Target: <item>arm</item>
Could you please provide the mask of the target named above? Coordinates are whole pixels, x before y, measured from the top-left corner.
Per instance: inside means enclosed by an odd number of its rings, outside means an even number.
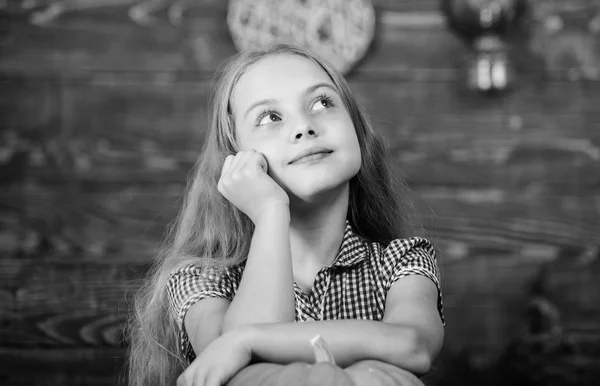
[[[252,239],[249,253],[243,275],[236,293],[224,317],[223,322],[222,333],[247,325],[261,323],[294,322],[295,305],[289,231],[289,209],[286,205],[280,207],[272,207],[265,211],[255,223],[255,229]]]
[[[438,306],[438,287],[429,279],[420,275],[410,275],[397,280],[392,286],[387,295],[386,306],[383,322],[412,329],[414,333],[416,351],[423,356],[426,364],[426,372],[441,350],[444,339],[444,326]]]
[[[222,331],[226,332],[247,324],[294,321],[295,306],[289,230],[290,216],[288,194],[268,174],[268,164],[263,154],[248,149],[226,157],[217,187],[218,191],[254,223],[254,230],[243,274],[235,295],[224,317]]]
[[[372,359],[386,362],[417,374],[423,374],[429,370],[431,362],[440,350],[443,339],[443,326],[437,311],[437,286],[427,278],[417,275],[413,275],[397,280],[388,293],[385,316],[382,322],[365,320],[337,320],[314,322],[270,324],[254,325],[241,334],[246,340],[254,356],[259,360],[282,363],[290,363],[296,361],[313,362],[314,356],[309,340],[319,333],[324,338],[332,352],[338,365],[343,368],[361,360]]]
[[[188,333],[188,339],[195,353],[199,355],[210,343],[221,335],[223,320],[230,303],[227,299],[215,297],[203,299],[195,303],[187,312],[184,319],[185,329]]]
[[[286,211],[266,212],[256,227],[251,244],[250,253],[236,293],[231,301],[220,297],[208,297],[195,302],[186,313],[184,321],[190,344],[196,354],[201,353],[207,345],[223,333],[252,324],[294,321],[294,304],[293,281],[289,242],[289,220],[286,220]],[[210,288],[214,291],[228,292],[220,288]],[[232,280],[226,281],[229,286]]]

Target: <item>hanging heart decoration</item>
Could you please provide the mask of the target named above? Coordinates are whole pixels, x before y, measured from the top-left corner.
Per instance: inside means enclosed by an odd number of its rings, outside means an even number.
[[[374,36],[375,28],[375,12],[370,0],[230,0],[227,19],[228,26],[236,48],[240,50],[255,49],[276,43],[290,43],[306,47],[320,54],[343,73],[348,73],[365,54]]]

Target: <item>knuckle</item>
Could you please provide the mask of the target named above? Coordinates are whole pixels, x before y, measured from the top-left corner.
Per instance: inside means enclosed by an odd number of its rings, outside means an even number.
[[[259,162],[264,158],[263,155],[257,152],[254,152],[252,156],[252,158],[255,162]]]

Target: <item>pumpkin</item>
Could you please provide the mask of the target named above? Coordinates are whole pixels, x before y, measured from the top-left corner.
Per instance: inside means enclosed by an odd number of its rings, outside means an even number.
[[[373,360],[366,360],[358,362],[344,369],[337,366],[323,339],[318,335],[310,341],[315,353],[316,364],[297,362],[285,365],[270,363],[259,363],[248,366],[241,370],[228,382],[227,386],[330,386],[424,386],[422,382],[412,373],[381,361]]]

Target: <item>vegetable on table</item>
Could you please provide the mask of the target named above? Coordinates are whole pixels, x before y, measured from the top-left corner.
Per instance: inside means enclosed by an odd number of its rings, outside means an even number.
[[[226,386],[344,386],[424,386],[422,382],[412,373],[381,361],[373,360],[362,360],[344,369],[336,365],[335,361],[324,340],[318,334],[311,341],[315,356],[315,364],[310,364],[302,362],[297,362],[286,365],[270,363],[259,363],[248,366],[241,370],[228,382]]]

